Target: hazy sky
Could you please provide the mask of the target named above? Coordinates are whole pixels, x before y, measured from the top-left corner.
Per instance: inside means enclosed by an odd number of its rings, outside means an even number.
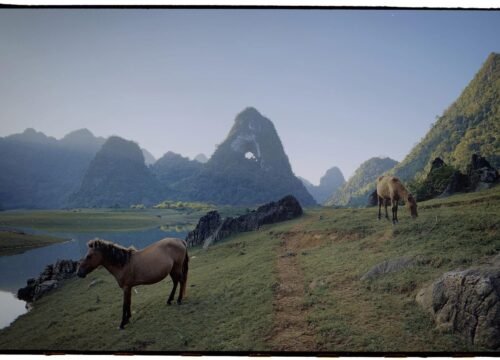
[[[236,115],[247,106],[254,106],[275,124],[295,173],[316,183],[328,167],[337,165],[347,178],[364,161],[373,156],[388,156],[400,161],[466,86],[491,52],[500,52],[500,11],[293,10],[155,9],[0,9],[0,136],[21,132],[28,126],[58,138],[73,130],[85,127],[100,136],[118,135],[136,141],[157,157],[170,150],[191,157],[201,152],[209,156],[228,133]]]

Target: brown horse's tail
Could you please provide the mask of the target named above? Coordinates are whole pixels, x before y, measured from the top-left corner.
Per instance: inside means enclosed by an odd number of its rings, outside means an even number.
[[[187,280],[188,276],[188,272],[189,266],[188,267],[189,259],[187,248],[185,258],[183,263],[182,276],[181,288],[180,290],[183,298],[185,296],[186,290]]]

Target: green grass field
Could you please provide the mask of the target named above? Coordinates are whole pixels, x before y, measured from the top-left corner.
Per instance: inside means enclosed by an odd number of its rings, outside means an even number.
[[[60,238],[52,236],[40,235],[33,235],[29,234],[10,231],[0,231],[0,256],[11,255],[21,253],[31,248],[40,247],[52,244],[59,242],[65,241],[65,239]]]
[[[0,351],[19,350],[27,352],[36,350],[69,351],[171,351],[176,352],[237,351],[267,353],[274,350],[296,349],[311,352],[321,351],[331,353],[356,352],[450,352],[455,353],[487,351],[466,343],[456,334],[437,331],[430,318],[415,302],[416,291],[450,269],[467,268],[500,253],[500,186],[486,191],[419,203],[419,217],[413,221],[405,208],[400,209],[400,223],[395,226],[385,220],[377,221],[377,208],[359,209],[343,209],[321,208],[309,210],[299,219],[262,228],[258,231],[235,236],[204,250],[190,249],[191,258],[187,297],[183,305],[164,305],[171,286],[170,281],[138,288],[132,299],[132,320],[124,331],[117,330],[121,314],[121,292],[114,280],[105,270],[99,270],[84,279],[74,279],[36,303],[34,310],[20,317],[11,327],[0,331]],[[361,276],[379,262],[409,255],[418,259],[416,266],[368,281],[360,281]]]
[[[38,210],[6,211],[0,212],[0,227],[19,228],[30,228],[52,232],[63,232],[67,231],[76,232],[111,231],[128,231],[145,229],[163,226],[168,229],[180,226],[185,230],[194,228],[198,221],[206,212],[201,209],[181,208],[183,209],[83,209],[61,210]],[[225,216],[232,216],[242,213],[244,209],[225,207],[220,207],[219,212]]]

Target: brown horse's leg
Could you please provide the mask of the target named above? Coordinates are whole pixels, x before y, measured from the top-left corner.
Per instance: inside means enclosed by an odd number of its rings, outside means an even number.
[[[387,207],[388,209],[388,200],[386,199],[384,199],[385,215],[385,217],[388,221],[389,219],[388,212]]]
[[[179,276],[177,274],[173,273],[170,274],[170,275],[173,281],[173,287],[169,297],[167,301],[167,304],[170,305],[175,296],[175,294],[179,280]]]
[[[382,200],[380,196],[377,196],[378,200],[378,220],[381,220],[381,210],[383,199]]]
[[[130,316],[131,318],[131,309],[130,311],[131,305],[131,288],[129,287],[125,287],[124,289],[123,287],[124,296],[123,303],[122,316],[122,320],[120,325],[120,329],[124,329],[124,327],[129,321]]]

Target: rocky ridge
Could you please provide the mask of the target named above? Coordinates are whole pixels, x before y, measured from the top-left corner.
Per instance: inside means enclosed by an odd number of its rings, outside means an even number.
[[[29,303],[34,302],[52,290],[60,286],[61,282],[75,276],[78,266],[78,262],[70,260],[59,260],[54,264],[47,265],[43,272],[39,276],[38,278],[32,278],[27,280],[27,286],[18,290],[17,297],[21,300],[23,300]]]
[[[212,211],[208,213],[200,219],[195,229],[187,234],[186,241],[189,246],[203,245],[205,248],[216,242],[235,234],[242,232],[257,230],[260,226],[292,219],[301,216],[303,213],[302,207],[295,197],[289,195],[276,202],[271,202],[260,207],[246,214],[235,218],[229,217],[223,219],[217,211]]]

